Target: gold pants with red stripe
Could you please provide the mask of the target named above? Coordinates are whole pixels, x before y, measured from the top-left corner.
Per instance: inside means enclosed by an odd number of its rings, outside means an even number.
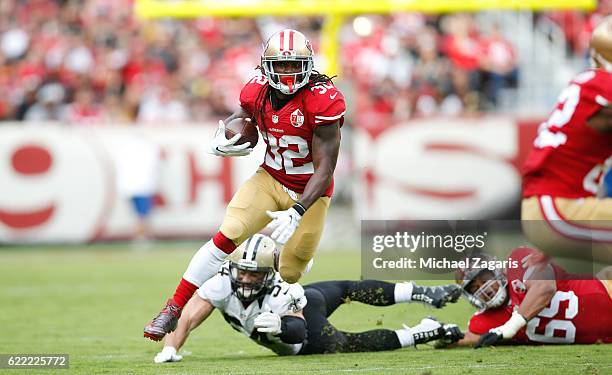
[[[592,197],[574,199],[546,196],[539,196],[523,199],[521,216],[523,231],[526,237],[543,251],[551,255],[569,258],[593,260],[612,264],[612,198],[599,199]]]
[[[266,214],[266,210],[275,211],[286,210],[293,206],[295,202],[284,187],[267,172],[260,167],[253,176],[243,184],[233,197],[227,208],[224,220],[220,228],[221,232],[238,246],[248,238],[262,230],[271,220]],[[282,249],[279,261],[279,271],[283,279],[289,283],[295,283],[302,277],[309,261],[313,258],[319,243],[330,201],[330,197],[320,197],[304,214],[296,231]],[[296,194],[298,199],[300,194]]]

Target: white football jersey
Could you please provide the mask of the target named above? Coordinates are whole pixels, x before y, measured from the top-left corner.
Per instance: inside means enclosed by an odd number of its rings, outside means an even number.
[[[272,289],[262,298],[253,301],[245,308],[242,303],[232,291],[228,265],[226,263],[216,275],[205,282],[197,291],[198,295],[209,302],[222,313],[226,321],[236,330],[249,337],[257,343],[270,349],[279,355],[290,355],[297,354],[301,348],[302,344],[291,344],[283,343],[279,338],[268,333],[261,333],[254,329],[254,320],[261,313],[265,311],[272,312],[282,316],[300,311],[305,307],[307,302],[302,286],[296,283],[290,284],[283,281],[278,273],[276,273]]]

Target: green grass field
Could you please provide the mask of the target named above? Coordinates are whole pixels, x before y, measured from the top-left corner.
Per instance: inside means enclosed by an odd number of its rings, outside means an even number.
[[[156,365],[152,359],[162,345],[142,338],[142,328],[157,312],[171,293],[198,244],[182,243],[178,244],[157,244],[147,251],[130,250],[129,245],[100,245],[88,247],[48,248],[0,248],[0,353],[68,353],[70,357],[70,370],[44,370],[37,373],[126,374],[334,374],[338,373],[389,374],[612,374],[612,345],[574,346],[504,347],[477,350],[469,349],[435,350],[428,346],[389,352],[286,357],[278,357],[232,330],[217,312],[193,334],[184,349],[185,359],[179,363]],[[442,320],[458,323],[464,329],[472,310],[466,302],[462,301],[443,310],[435,310],[416,304],[405,304],[381,308],[352,303],[340,308],[331,319],[339,328],[347,330],[364,330],[383,327],[395,329],[403,323],[414,324],[427,315],[433,315]],[[314,270],[303,281],[359,278],[359,258],[356,252],[329,252],[317,254]],[[3,370],[7,373],[24,374],[36,370]]]

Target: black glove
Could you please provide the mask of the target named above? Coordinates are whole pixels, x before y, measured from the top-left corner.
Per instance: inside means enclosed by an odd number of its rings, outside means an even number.
[[[455,343],[464,337],[464,333],[462,333],[459,327],[455,324],[444,324],[443,326],[444,334],[443,338],[439,339],[434,344],[435,349],[441,349],[446,347],[451,344]]]
[[[488,332],[487,334],[481,335],[479,341],[476,343],[475,348],[476,349],[483,347],[496,345],[502,342],[503,338],[502,334],[501,334],[494,332]]]

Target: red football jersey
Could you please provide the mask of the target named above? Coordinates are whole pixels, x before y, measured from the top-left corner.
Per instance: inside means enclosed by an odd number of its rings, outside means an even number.
[[[240,95],[240,106],[258,122],[258,126],[267,145],[266,155],[262,167],[278,181],[289,189],[298,193],[303,193],[305,186],[314,172],[314,166],[312,156],[312,145],[313,133],[316,127],[323,126],[338,122],[342,125],[346,108],[343,95],[331,82],[315,85],[308,85],[300,90],[279,110],[273,110],[269,97],[262,101],[259,97],[260,92],[268,86],[267,77],[258,74],[250,80],[243,88]],[[324,195],[331,196],[333,189],[333,180]],[[263,125],[259,116],[262,102],[264,107]]]
[[[527,326],[520,330],[512,340],[516,343],[524,343],[588,344],[600,341],[612,344],[612,300],[602,282],[596,279],[584,280],[569,280],[568,275],[561,267],[552,264],[556,276],[557,290],[549,305],[545,308],[535,317],[528,322]],[[524,278],[527,269],[521,267],[508,270],[508,291],[510,298],[507,306],[481,311],[474,314],[469,321],[469,331],[478,334],[485,334],[491,329],[502,325],[510,318],[512,313],[522,302],[526,293]],[[537,251],[529,248],[523,247],[514,250],[509,257],[522,265],[525,258]]]
[[[547,195],[555,197],[576,198],[592,196],[596,195],[606,159],[612,158],[612,134],[598,132],[587,125],[586,121],[602,107],[612,103],[612,73],[599,69],[590,69],[576,76],[560,94],[556,107],[547,121],[541,124],[533,148],[524,165],[523,192],[524,197]]]

